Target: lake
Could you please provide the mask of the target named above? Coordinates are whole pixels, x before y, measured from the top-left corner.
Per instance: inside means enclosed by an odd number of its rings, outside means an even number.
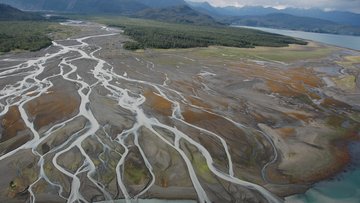
[[[302,39],[315,41],[327,44],[356,50],[360,50],[360,36],[337,35],[331,34],[317,33],[298,31],[288,30],[276,29],[260,27],[238,26],[233,26],[236,27],[241,27],[255,29],[267,32],[278,34],[285,35]]]

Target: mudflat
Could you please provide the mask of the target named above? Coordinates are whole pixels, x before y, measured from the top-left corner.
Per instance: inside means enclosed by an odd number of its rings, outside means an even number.
[[[122,49],[123,42],[130,40],[119,30],[94,23],[68,24],[76,27],[80,32],[68,39],[54,41],[52,46],[37,52],[12,53],[0,56],[0,173],[4,174],[0,180],[0,202],[74,202],[99,202],[117,200],[128,202],[132,199],[194,200],[201,202],[282,202],[284,197],[305,191],[313,183],[327,178],[342,170],[350,162],[346,142],[359,139],[360,121],[360,52],[328,46],[312,42],[305,46],[293,45],[283,48],[263,48],[246,49],[215,46],[205,48],[129,51]]]

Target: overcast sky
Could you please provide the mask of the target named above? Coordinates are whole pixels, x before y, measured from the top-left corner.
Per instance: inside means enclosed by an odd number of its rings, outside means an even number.
[[[207,1],[211,4],[217,6],[229,6],[227,5],[236,6],[252,5],[255,6],[269,6],[277,8],[293,7],[308,8],[313,7],[320,8],[326,10],[343,10],[354,11],[360,13],[360,0],[273,0],[275,1],[267,0],[192,0],[190,1],[200,2]]]

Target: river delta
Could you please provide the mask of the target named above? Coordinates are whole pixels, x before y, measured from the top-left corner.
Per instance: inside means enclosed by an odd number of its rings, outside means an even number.
[[[0,202],[110,202],[117,199],[127,202],[138,199],[156,199],[207,202],[283,202],[285,197],[305,192],[316,182],[330,178],[351,164],[351,152],[348,148],[348,142],[359,140],[360,106],[360,52],[311,42],[307,46],[293,45],[283,48],[271,48],[259,47],[251,49],[217,47],[163,50],[155,49],[128,51],[122,48],[123,42],[130,40],[120,30],[93,23],[71,23],[64,24],[78,29],[77,34],[67,39],[54,41],[52,46],[37,52],[12,53],[0,56],[0,174]]]

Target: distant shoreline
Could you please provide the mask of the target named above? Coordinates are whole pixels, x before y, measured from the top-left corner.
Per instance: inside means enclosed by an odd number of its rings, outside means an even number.
[[[357,51],[360,51],[360,36],[343,35],[337,34],[321,33],[309,32],[294,30],[279,29],[273,28],[259,27],[243,26],[231,25],[231,27],[236,27],[252,29],[260,30],[266,32],[267,32],[289,36],[302,39],[314,41],[334,46],[350,49]]]
[[[260,28],[275,29],[279,30],[294,31],[298,31],[310,33],[325,34],[336,35],[343,36],[347,36],[360,37],[360,34],[344,34],[331,32],[321,31],[317,32],[308,30],[300,29],[292,29],[283,27],[271,27],[257,26],[253,26],[237,24],[230,24],[231,27],[248,27],[255,28],[253,27]]]

